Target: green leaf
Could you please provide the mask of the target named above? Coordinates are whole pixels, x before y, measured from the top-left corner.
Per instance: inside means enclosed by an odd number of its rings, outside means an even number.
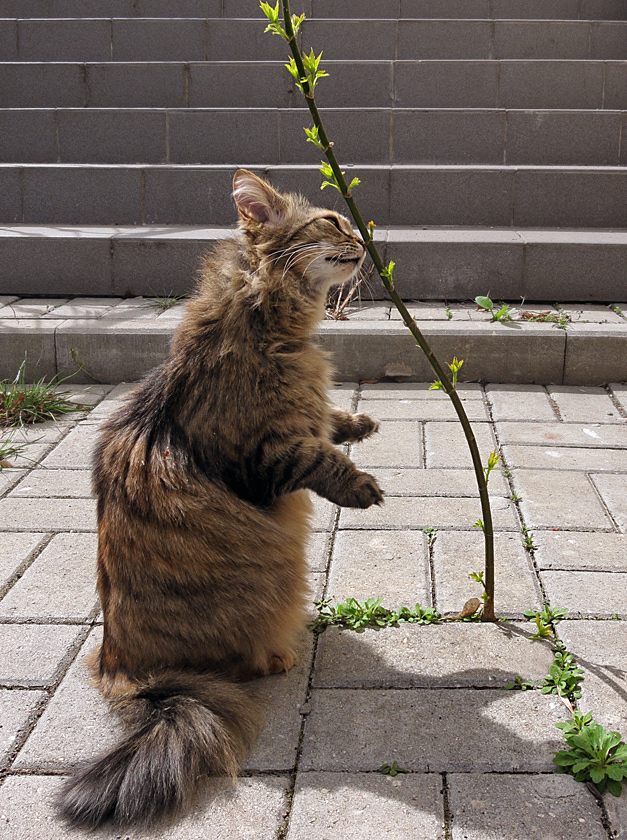
[[[610,778],[606,780],[607,789],[613,796],[617,797],[621,797],[622,788],[621,783],[617,781]]]
[[[474,300],[478,307],[489,311],[493,311],[493,302],[489,297],[485,296],[477,296]]]
[[[605,779],[606,774],[604,769],[597,767],[590,767],[590,776],[593,782],[598,785],[600,783]]]
[[[627,777],[627,767],[622,767],[616,764],[608,764],[605,769],[606,775],[611,779],[617,781],[621,781],[625,777]]]

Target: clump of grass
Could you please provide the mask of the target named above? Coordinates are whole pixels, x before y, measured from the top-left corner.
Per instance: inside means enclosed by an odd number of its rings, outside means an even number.
[[[71,391],[57,391],[58,383],[54,381],[47,382],[44,377],[28,385],[25,380],[25,365],[23,361],[14,380],[0,381],[0,426],[13,427],[47,421],[72,412],[84,410],[86,406],[70,401]]]
[[[187,296],[184,294],[178,295],[170,294],[168,295],[157,296],[149,299],[149,303],[153,304],[159,308],[160,312],[164,312],[171,308]]]
[[[0,442],[0,470],[14,467],[10,460],[21,455],[27,447],[36,441],[30,441],[14,442],[15,432],[13,432],[8,439]]]
[[[339,320],[347,320],[345,313],[346,308],[356,298],[361,302],[361,287],[372,272],[374,266],[371,266],[366,273],[360,272],[357,276],[346,282],[330,290],[325,307],[325,314],[328,319]]]

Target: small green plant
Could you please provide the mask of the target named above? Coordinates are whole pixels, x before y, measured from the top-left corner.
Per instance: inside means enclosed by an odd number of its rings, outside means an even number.
[[[514,320],[518,315],[518,310],[504,303],[498,304],[499,309],[495,309],[495,305],[489,297],[485,296],[476,296],[475,302],[480,310],[488,311],[491,314],[493,322],[504,322]]]
[[[428,541],[428,545],[429,549],[432,549],[434,545],[437,538],[438,529],[434,527],[429,527],[427,528],[423,528],[422,531],[427,537]]]
[[[390,777],[394,777],[400,774],[408,773],[408,771],[399,766],[396,761],[393,761],[392,764],[384,764],[379,768],[379,772]]]
[[[552,608],[547,605],[546,604],[541,612],[537,612],[532,610],[524,611],[523,615],[530,620],[539,617],[544,622],[552,626],[566,617],[569,611],[567,608]]]
[[[623,782],[627,777],[627,745],[621,742],[621,735],[617,732],[609,732],[602,726],[592,719],[591,713],[583,714],[575,710],[570,720],[556,724],[563,734],[569,749],[557,752],[553,760],[561,772],[571,774],[578,782],[591,782],[602,795],[606,789],[616,797],[621,795]]]
[[[573,655],[566,650],[560,641],[552,649],[555,655],[554,662],[549,669],[549,673],[542,683],[541,694],[555,693],[571,701],[581,698],[580,683],[583,679],[583,671],[578,667]]]
[[[553,312],[547,311],[536,313],[529,311],[523,311],[520,315],[521,320],[532,322],[539,322],[554,323],[561,329],[566,329],[571,320],[571,316],[568,313],[561,311]]]
[[[526,549],[530,551],[535,551],[537,547],[534,542],[534,536],[524,525],[521,531],[523,538],[523,543]]]
[[[498,464],[501,457],[501,454],[495,450],[488,455],[488,464],[484,471],[486,482],[487,483],[489,479],[490,473],[495,469]]]
[[[18,442],[14,442],[15,432],[13,431],[9,438],[0,442],[0,470],[12,467],[11,459],[21,455],[27,447],[37,442],[36,440]]]
[[[28,385],[25,380],[25,360],[20,366],[17,374],[13,380],[5,380],[0,382],[0,427],[21,426],[54,419],[67,413],[84,410],[87,406],[74,402],[67,398],[72,394],[68,391],[57,391],[59,383],[54,381],[47,382],[44,377]]]
[[[613,311],[613,312],[623,318],[625,318],[625,314],[617,304],[613,304],[608,307]]]
[[[459,372],[464,363],[464,360],[459,360],[455,356],[453,360],[448,366],[452,373],[451,381],[453,388],[456,388]],[[442,380],[437,380],[430,385],[430,390],[446,390]]]
[[[519,690],[523,691],[530,690],[534,688],[534,684],[532,681],[524,680],[520,675],[516,675],[513,681],[505,686],[505,690]]]
[[[353,598],[348,598],[343,602],[332,604],[330,599],[315,600],[314,605],[318,612],[316,619],[309,625],[310,629],[319,633],[331,625],[343,626],[361,633],[366,628],[378,628],[394,626],[404,623],[429,624],[438,623],[442,620],[441,615],[433,608],[422,608],[418,603],[413,610],[403,606],[396,610],[391,610],[382,606],[382,599],[374,597],[361,602]]]
[[[445,313],[448,320],[451,320],[453,317],[453,313],[451,309],[447,306],[445,310]]]
[[[151,303],[159,309],[161,313],[166,311],[176,305],[179,301],[183,300],[186,296],[185,294],[177,295],[170,294],[168,295],[157,296],[149,299],[149,303]]]

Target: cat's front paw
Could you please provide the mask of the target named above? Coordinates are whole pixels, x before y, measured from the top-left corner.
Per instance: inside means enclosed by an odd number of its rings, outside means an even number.
[[[381,505],[384,500],[384,495],[376,480],[372,475],[365,473],[357,472],[353,483],[350,489],[346,494],[345,499],[339,503],[343,506],[363,509],[368,508],[374,504]]]
[[[366,414],[362,413],[353,416],[351,426],[351,438],[353,442],[359,442],[369,437],[379,430],[379,422]]]

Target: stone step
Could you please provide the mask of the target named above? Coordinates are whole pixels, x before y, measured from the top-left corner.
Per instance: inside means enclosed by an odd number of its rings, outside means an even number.
[[[321,107],[363,108],[374,107],[559,109],[627,109],[627,61],[507,60],[427,60],[421,61],[331,61],[324,63],[331,77],[322,81],[317,88],[317,101]],[[111,63],[47,62],[0,62],[0,86],[3,107],[51,107],[55,108],[112,107],[233,108],[302,106],[302,98],[282,62],[132,62]]]
[[[572,313],[572,319],[562,323],[515,321],[504,324],[491,322],[488,315],[476,313],[470,302],[459,305],[408,305],[441,361],[457,357],[464,360],[460,380],[516,384],[598,385],[627,379],[627,319],[609,308],[577,306],[553,311],[553,316]],[[82,299],[19,300],[8,298],[0,310],[0,378],[12,378],[26,358],[25,374],[27,381],[44,376],[71,377],[71,384],[101,382],[110,384],[137,379],[165,358],[174,329],[181,319],[183,307],[179,305],[162,311],[167,301]],[[395,381],[433,381],[433,373],[401,320],[389,306],[375,306],[347,310],[348,321],[325,320],[320,326],[318,340],[333,358],[337,381],[379,380],[387,377]],[[625,303],[617,311],[627,311]]]
[[[627,299],[627,230],[561,230],[505,228],[411,228],[377,228],[375,236],[383,260],[396,262],[395,284],[402,297],[445,300],[468,299],[488,293],[499,299],[538,301],[603,301],[610,303]],[[44,226],[6,225],[0,227],[0,294],[53,295],[149,296],[188,293],[193,287],[201,255],[219,239],[236,235],[234,228],[141,226],[135,227]],[[364,298],[382,299],[386,293],[376,278],[369,282]]]
[[[335,0],[299,0],[292,4],[294,13],[306,13],[307,17],[380,18],[450,18],[547,19],[622,20],[627,17],[624,0],[344,0],[340,3]],[[210,17],[260,17],[259,0],[3,0],[3,14],[8,17],[27,18],[157,17],[161,18]]]
[[[546,166],[364,165],[346,168],[347,178],[363,177],[359,198],[362,214],[382,226],[451,225],[545,227],[624,227],[627,202],[627,171],[625,167]],[[234,213],[231,191],[234,166],[162,165],[0,164],[0,219],[7,223],[90,225],[114,224],[225,225],[232,224]],[[321,177],[317,166],[301,165],[259,166],[244,160],[237,162],[270,179],[280,189],[316,196],[320,206],[341,207],[340,196],[332,189],[320,192]]]
[[[531,59],[622,60],[627,58],[627,21],[468,20],[394,19],[319,19],[305,20],[299,37],[304,47],[323,51],[325,59],[358,60],[369,59]],[[264,34],[263,20],[239,18],[135,19],[128,18],[56,19],[4,19],[0,20],[0,61],[194,61],[221,60],[238,61],[283,59],[287,54],[286,44],[279,38]]]
[[[0,123],[5,128],[0,136],[0,163],[132,163],[227,164],[235,160],[261,161],[271,164],[315,164],[321,156],[318,150],[304,139],[303,127],[312,124],[307,108],[262,109],[0,109]],[[464,164],[621,165],[627,160],[627,111],[555,111],[488,109],[370,109],[322,109],[325,125],[343,164]]]

